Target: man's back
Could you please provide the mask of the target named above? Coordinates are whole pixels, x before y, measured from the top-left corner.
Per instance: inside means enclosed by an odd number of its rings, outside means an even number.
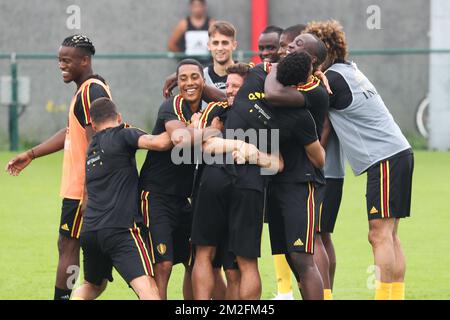
[[[409,144],[373,85],[358,69],[355,63],[335,63],[326,72],[336,99],[345,94],[348,96],[348,102],[342,104],[330,103],[330,119],[341,143],[347,158],[355,174],[361,174],[372,165],[399,152],[410,148]],[[333,89],[339,81],[345,84],[344,88],[341,92]]]
[[[94,135],[88,149],[86,165],[86,182],[88,194],[88,201],[84,219],[83,232],[91,231],[108,228],[131,228],[135,222],[140,222],[138,203],[138,175],[135,158],[135,153],[138,147],[138,138],[146,132],[133,128],[127,128],[123,125],[103,130]]]

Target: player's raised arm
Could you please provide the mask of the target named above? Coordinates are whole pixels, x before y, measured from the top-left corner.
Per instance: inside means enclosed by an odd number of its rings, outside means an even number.
[[[63,128],[50,138],[44,142],[18,155],[9,161],[6,166],[5,169],[10,175],[14,176],[18,176],[22,170],[26,168],[34,159],[62,150],[64,148],[64,144],[66,132],[66,128]]]

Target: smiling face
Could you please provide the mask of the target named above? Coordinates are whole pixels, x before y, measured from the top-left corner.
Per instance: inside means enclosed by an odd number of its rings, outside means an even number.
[[[302,34],[298,36],[288,45],[287,55],[288,54],[295,52],[306,52],[310,54],[312,58],[313,65],[317,62],[317,58],[313,49],[313,43],[317,41],[316,40],[311,34]]]
[[[234,99],[237,93],[242,85],[244,81],[244,77],[236,73],[232,73],[227,76],[226,87],[226,93],[228,105],[233,105]]]
[[[287,54],[288,45],[295,39],[290,38],[287,34],[283,33],[282,33],[280,37],[279,43],[279,47],[278,54],[280,58],[284,58]]]
[[[74,47],[61,46],[58,54],[59,68],[62,73],[63,80],[65,83],[69,83],[78,79],[83,72],[84,68],[86,68],[89,62],[89,57],[83,54],[83,51]]]
[[[196,103],[200,102],[205,84],[205,82],[201,72],[197,65],[186,64],[180,66],[178,70],[178,76],[177,81],[181,96],[189,103]]]
[[[275,32],[271,32],[269,33],[265,33],[261,34],[259,39],[258,44],[259,55],[262,61],[269,62],[273,63],[278,62],[279,58],[278,52],[279,48],[279,35]]]
[[[208,44],[208,49],[210,50],[213,60],[218,63],[222,65],[226,65],[232,58],[232,52],[236,49],[237,43],[232,37],[226,36],[218,32],[217,32],[210,36]]]

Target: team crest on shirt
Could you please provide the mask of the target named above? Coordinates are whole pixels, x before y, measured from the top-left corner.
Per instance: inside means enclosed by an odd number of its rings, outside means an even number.
[[[160,243],[159,245],[158,243],[157,250],[160,255],[164,255],[166,253],[166,249],[167,249],[166,245],[162,243]]]

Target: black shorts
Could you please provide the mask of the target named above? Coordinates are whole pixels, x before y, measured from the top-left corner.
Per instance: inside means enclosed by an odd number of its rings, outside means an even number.
[[[326,178],[326,185],[320,188],[323,193],[323,197],[319,213],[319,218],[318,222],[317,232],[322,233],[333,233],[339,210],[341,202],[342,196],[344,178]]]
[[[104,280],[112,281],[112,268],[114,267],[128,284],[134,279],[146,275],[153,276],[153,272],[150,254],[145,235],[138,227],[127,229],[104,229],[96,231],[90,231],[81,234],[80,241],[83,252],[84,277],[87,282],[100,286]]]
[[[284,254],[294,252],[314,254],[314,243],[316,227],[316,223],[318,219],[318,213],[320,204],[315,199],[315,184],[310,182],[308,183],[272,183],[269,188],[269,203],[268,207],[269,227],[272,254]]]
[[[225,242],[219,245],[216,249],[216,253],[214,258],[212,262],[212,265],[214,269],[223,268],[224,270],[237,269],[238,269],[238,263],[237,265],[236,255],[231,252],[227,249],[227,241],[225,241]]]
[[[62,201],[61,217],[59,229],[59,233],[63,236],[69,238],[73,238],[78,239],[80,235],[80,232],[83,220],[81,211],[80,210],[82,205],[81,200],[79,200],[64,198]]]
[[[165,261],[171,261],[174,265],[180,263],[185,263],[190,264],[191,256],[190,234],[192,221],[192,208],[190,203],[187,198],[178,196],[141,191],[141,211],[144,217],[144,223],[148,225],[150,245],[152,251],[153,263],[159,263]]]
[[[263,193],[259,191],[242,188],[238,188],[234,185],[235,179],[232,175],[228,174],[223,168],[211,166],[206,166],[202,175],[198,192],[194,205],[194,216],[192,230],[192,243],[196,245],[217,247],[225,241],[228,245],[228,251],[235,255],[253,259],[258,258],[260,254],[261,239],[263,222]]]
[[[402,218],[410,216],[413,166],[414,168],[414,158],[411,148],[380,162],[376,164],[367,170],[367,185],[366,198],[368,219],[393,218]]]

